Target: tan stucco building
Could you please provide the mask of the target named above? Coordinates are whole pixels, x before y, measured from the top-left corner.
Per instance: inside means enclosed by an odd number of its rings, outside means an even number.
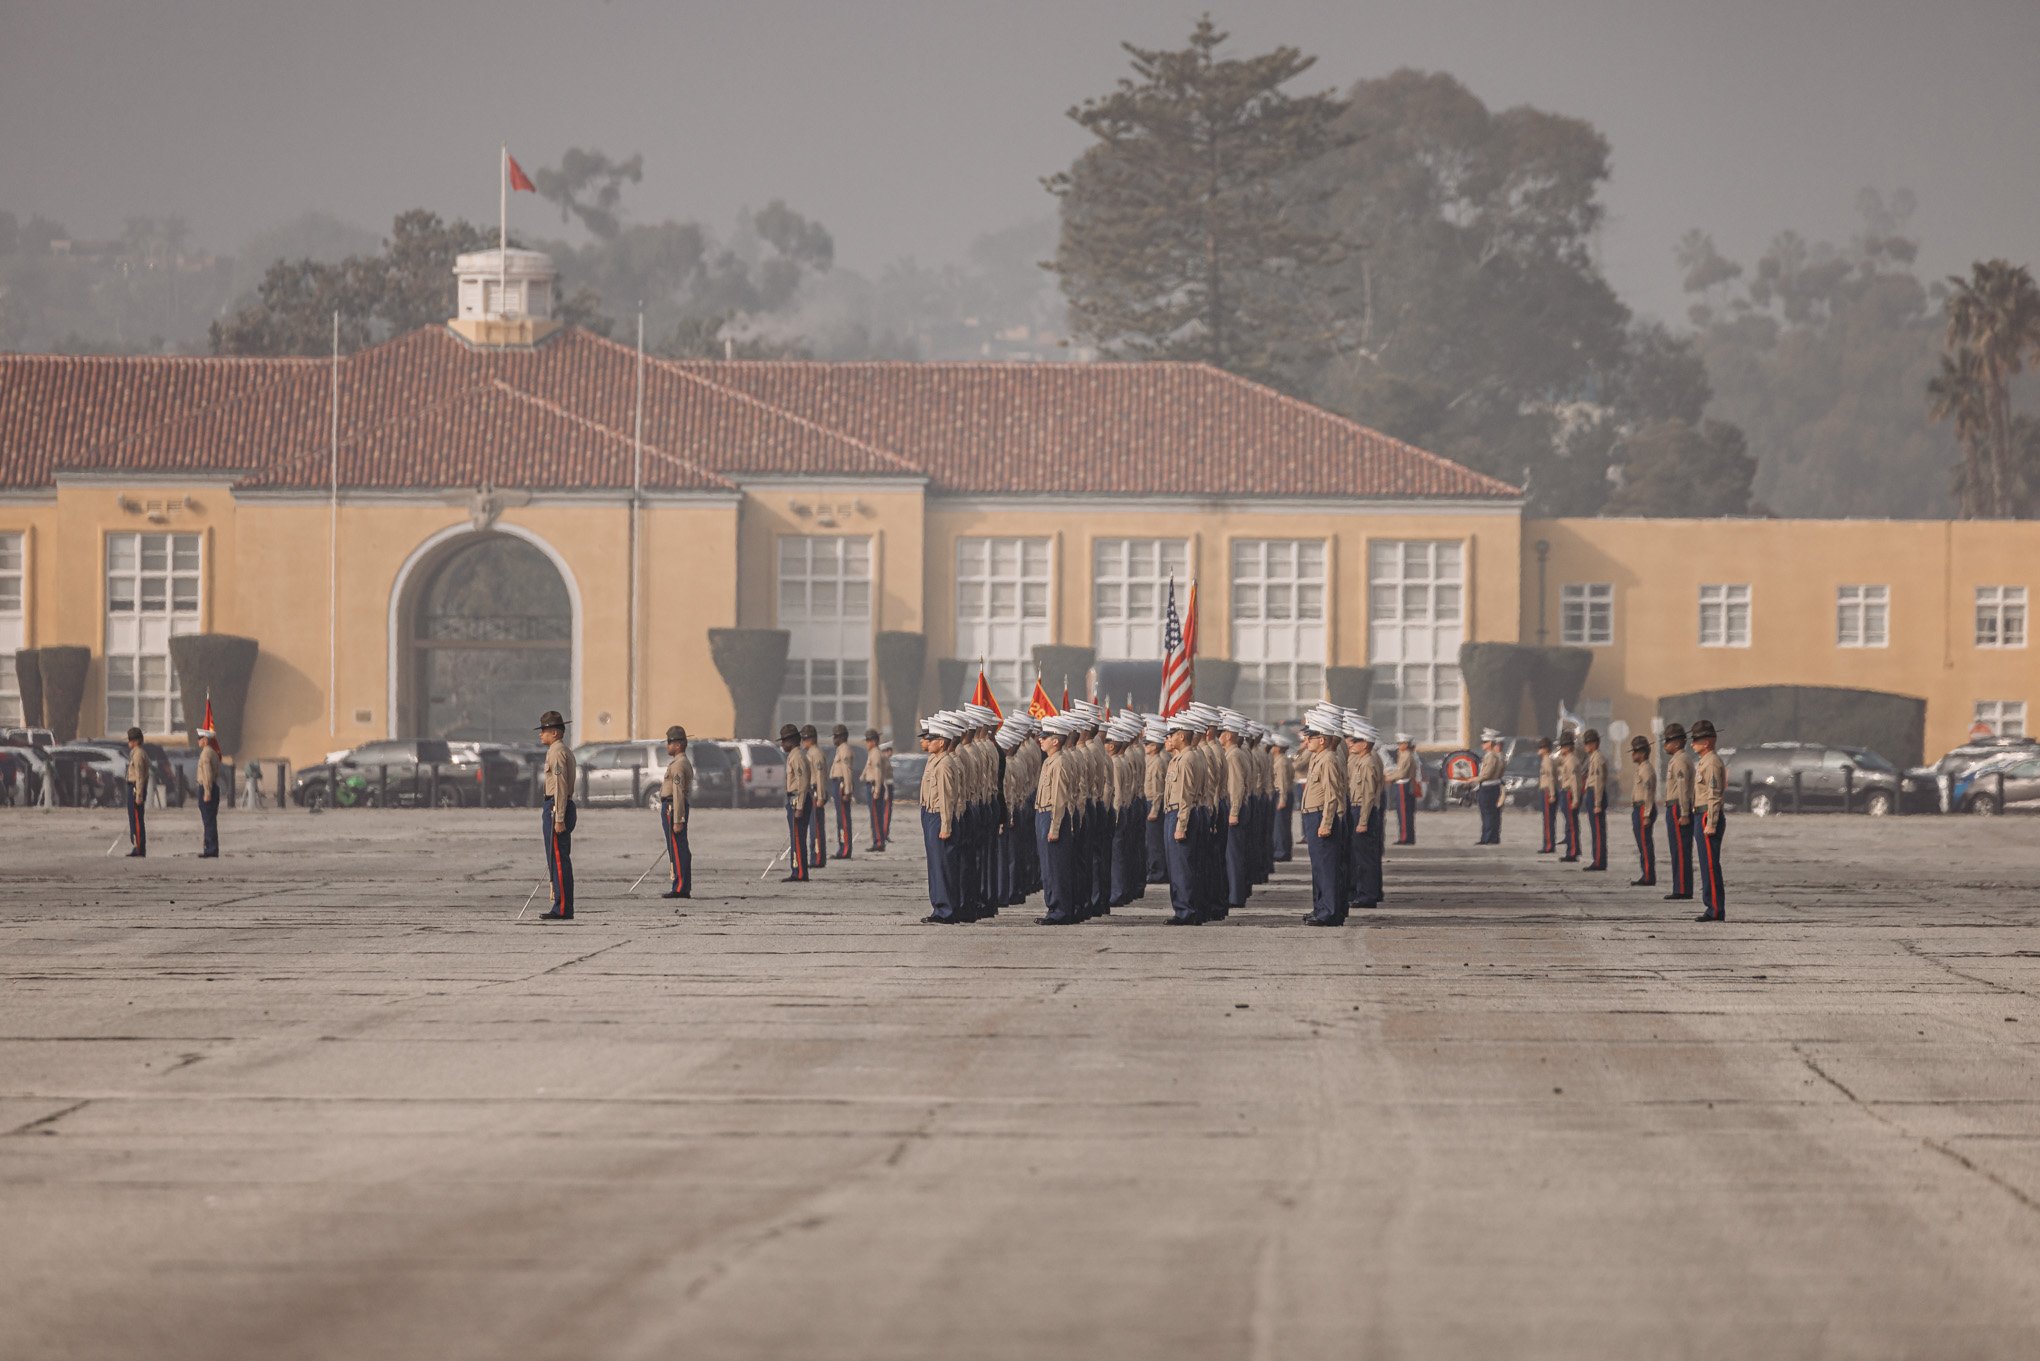
[[[2040,682],[2024,619],[2040,528],[2021,524],[1524,520],[1518,489],[1204,365],[667,362],[550,320],[550,264],[513,251],[517,288],[501,296],[494,251],[462,259],[460,316],[338,361],[6,356],[0,366],[0,726],[17,718],[13,650],[70,643],[93,653],[81,724],[88,733],[184,728],[166,640],[181,631],[243,634],[261,643],[241,754],[303,761],[381,736],[512,736],[548,706],[571,712],[578,740],[731,728],[733,706],[705,645],[711,627],[778,627],[792,635],[783,719],[885,725],[873,640],[887,629],[926,634],[921,705],[937,704],[935,658],[982,658],[1001,695],[1025,694],[1037,643],[1078,643],[1106,658],[1156,658],[1167,585],[1199,582],[1199,652],[1242,663],[1238,705],[1276,720],[1321,694],[1327,665],[1374,668],[1374,718],[1436,747],[1465,739],[1457,653],[1462,641],[1577,641],[1596,650],[1584,710],[1644,730],[1660,694],[1739,683],[1847,684],[1925,697],[1930,748],[1954,742],[1980,714],[2019,728]]]

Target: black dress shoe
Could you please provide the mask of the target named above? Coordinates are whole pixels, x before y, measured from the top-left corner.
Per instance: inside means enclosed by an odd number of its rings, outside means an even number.
[[[688,896],[676,890],[669,890],[662,893],[660,896],[665,899],[679,899]]]
[[[1560,856],[1559,863],[1575,863],[1581,858],[1576,855]]]
[[[1583,867],[1583,872],[1605,872],[1608,866],[1602,865],[1590,865]]]
[[[796,875],[787,875],[779,882],[786,883],[801,883],[808,882],[808,880]]]
[[[574,919],[572,913],[564,913],[554,910],[541,914],[538,920],[545,921],[570,921]]]
[[[945,916],[932,913],[920,919],[922,924],[958,924],[958,919],[953,916]]]
[[[1195,925],[1200,923],[1201,918],[1194,914],[1189,916],[1172,916],[1164,921],[1164,926],[1174,926]]]
[[[1655,886],[1656,882],[1654,878],[1642,878],[1630,881],[1631,886]]]
[[[1710,912],[1704,912],[1694,919],[1699,922],[1719,921],[1724,919],[1723,915]]]
[[[127,858],[145,858],[145,852],[139,849],[134,849],[127,853]]]
[[[1049,926],[1068,924],[1073,924],[1079,919],[1069,916],[1045,916],[1035,920],[1035,924]]]
[[[1689,901],[1694,896],[1690,893],[1675,893],[1664,895],[1664,901]]]

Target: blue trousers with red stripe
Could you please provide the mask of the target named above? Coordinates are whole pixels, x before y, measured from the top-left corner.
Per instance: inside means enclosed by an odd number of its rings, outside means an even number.
[[[127,795],[127,805],[131,839],[131,856],[146,856],[146,832],[144,803],[136,798],[133,784],[123,782]]]
[[[1590,868],[1605,869],[1607,862],[1607,812],[1602,797],[1590,788],[1582,794],[1583,812],[1587,821],[1591,851]]]
[[[1693,868],[1694,832],[1691,822],[1681,823],[1676,804],[1666,804],[1666,824],[1672,889],[1675,894],[1690,898],[1693,894]]]
[[[691,850],[688,839],[688,832],[684,823],[676,827],[673,821],[673,801],[661,800],[662,825],[673,872],[672,891],[691,895]]]
[[[1656,884],[1654,831],[1657,814],[1656,806],[1637,803],[1632,805],[1632,829],[1640,859],[1640,882],[1647,886]]]
[[[1416,845],[1416,831],[1415,826],[1418,801],[1418,789],[1414,779],[1397,780],[1392,785],[1398,817],[1398,831],[1396,845]]]
[[[808,821],[805,811],[790,799],[786,806],[790,843],[790,878],[804,882],[809,879],[808,860],[810,846],[808,838]]]
[[[852,817],[853,800],[849,786],[841,781],[832,781],[838,831],[836,857],[845,860],[851,859],[853,846]]]
[[[563,830],[554,830],[554,799],[547,797],[542,806],[542,832],[548,872],[552,886],[552,908],[566,917],[573,914],[574,881],[571,850],[572,834],[577,821],[577,810],[573,799],[567,800],[563,820]]]
[[[1704,817],[1696,813],[1694,829],[1697,834],[1701,875],[1701,893],[1703,904],[1713,916],[1725,917],[1725,885],[1722,874],[1720,851],[1726,828],[1725,815],[1714,830],[1709,831],[1704,824]]]

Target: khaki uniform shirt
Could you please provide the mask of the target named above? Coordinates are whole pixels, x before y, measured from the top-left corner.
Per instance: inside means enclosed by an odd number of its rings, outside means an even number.
[[[1667,757],[1663,786],[1663,801],[1674,806],[1680,821],[1690,821],[1695,807],[1695,760],[1690,748],[1683,748]]]
[[[846,797],[850,794],[855,778],[855,769],[851,746],[847,741],[836,746],[830,773],[831,779],[838,782],[837,792]]]
[[[1555,758],[1548,752],[1539,754],[1538,787],[1541,793],[1551,794],[1556,792],[1556,779]]]
[[[554,800],[554,825],[556,831],[564,831],[566,806],[574,797],[577,787],[577,771],[575,757],[563,738],[547,747],[543,770],[543,795]]]
[[[862,780],[875,791],[889,787],[892,782],[891,764],[891,753],[875,749],[868,753]]]
[[[952,830],[957,812],[955,790],[956,752],[945,752],[930,753],[923,775],[920,798],[922,809],[939,817],[939,831],[946,833]]]
[[[1559,755],[1556,762],[1556,770],[1559,792],[1570,797],[1577,803],[1583,791],[1581,764],[1576,754],[1568,753]]]
[[[805,752],[797,746],[785,753],[784,779],[786,800],[790,808],[797,812],[803,811],[807,805],[807,763]],[[929,762],[932,768],[934,758]]]
[[[684,821],[688,811],[692,777],[691,764],[684,751],[672,757],[665,769],[660,788],[660,797],[672,806],[673,821],[677,824]]]
[[[1237,823],[1240,818],[1248,796],[1248,777],[1246,756],[1243,750],[1236,745],[1222,748],[1222,755],[1225,783],[1225,797],[1230,806],[1229,819]]]
[[[1287,809],[1291,804],[1294,769],[1293,763],[1287,752],[1278,748],[1271,755],[1271,780],[1278,809]]]
[[[1647,758],[1642,761],[1633,763],[1632,782],[1632,801],[1648,810],[1654,810],[1657,801],[1657,790],[1658,780],[1654,762]]]
[[[142,802],[149,786],[151,773],[149,761],[145,749],[140,747],[130,748],[126,778],[132,789],[134,798],[137,803]]]
[[[810,746],[804,743],[799,747],[803,755],[807,802],[811,806],[820,807],[824,801],[825,765],[823,755],[818,745]]]
[[[1388,777],[1391,781],[1400,782],[1418,778],[1418,769],[1415,753],[1411,751],[1404,751],[1399,749]]]
[[[1721,831],[1725,808],[1725,791],[1727,780],[1725,763],[1717,752],[1710,751],[1699,756],[1695,763],[1694,798],[1703,829],[1710,834],[1717,834]]]
[[[1113,769],[1114,779],[1113,799],[1115,808],[1122,813],[1135,806],[1140,793],[1140,770],[1138,764],[1137,747],[1130,742],[1115,760]]]
[[[1501,782],[1503,775],[1503,761],[1500,753],[1491,751],[1483,755],[1478,772],[1478,782],[1484,784]]]
[[[1144,768],[1143,788],[1144,796],[1149,804],[1148,821],[1159,821],[1163,812],[1167,773],[1173,762],[1167,752],[1163,751],[1146,757]]]
[[[196,766],[195,783],[202,798],[209,799],[217,792],[220,778],[221,764],[220,753],[208,743],[201,746]]]
[[[1197,763],[1195,759],[1195,750],[1191,749],[1180,753],[1172,753],[1166,764],[1163,799],[1161,806],[1165,812],[1177,813],[1179,817],[1174,835],[1177,840],[1186,840],[1188,831],[1188,814],[1196,804]]]
[[[1348,784],[1341,753],[1328,750],[1309,754],[1303,786],[1302,811],[1307,814],[1317,812],[1329,819],[1342,814],[1346,809]]]
[[[1035,812],[1050,814],[1049,831],[1052,836],[1058,834],[1071,817],[1073,793],[1070,784],[1072,766],[1064,750],[1045,753],[1035,790]]]
[[[1607,796],[1608,764],[1606,757],[1598,748],[1587,755],[1583,763],[1583,788],[1594,794],[1597,807],[1605,809]]]
[[[1378,811],[1383,795],[1383,768],[1373,753],[1349,755],[1348,769],[1351,788],[1351,805],[1355,813],[1355,825],[1358,830],[1369,830]]]

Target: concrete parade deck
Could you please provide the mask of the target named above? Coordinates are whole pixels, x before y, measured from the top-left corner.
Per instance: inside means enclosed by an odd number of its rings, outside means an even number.
[[[1737,819],[1727,842],[1731,921],[1710,927],[1630,879],[1626,823],[1611,873],[1587,876],[1531,853],[1531,818],[1509,814],[1501,849],[1476,851],[1471,814],[1429,816],[1415,852],[1390,847],[1387,904],[1339,931],[1303,929],[1306,868],[1292,865],[1228,924],[1164,931],[1157,900],[1074,929],[1037,929],[1023,910],[976,927],[925,927],[918,837],[791,887],[758,878],[784,827],[775,813],[703,812],[694,831],[700,896],[676,916],[657,870],[631,901],[619,896],[659,847],[649,814],[589,810],[577,838],[582,921],[562,927],[512,923],[540,867],[534,813],[228,813],[222,861],[198,861],[194,813],[155,814],[148,862],[101,856],[121,815],[1,809],[0,830],[0,1358],[913,1358],[2034,1357],[2040,1340],[2040,824],[2014,819]]]

